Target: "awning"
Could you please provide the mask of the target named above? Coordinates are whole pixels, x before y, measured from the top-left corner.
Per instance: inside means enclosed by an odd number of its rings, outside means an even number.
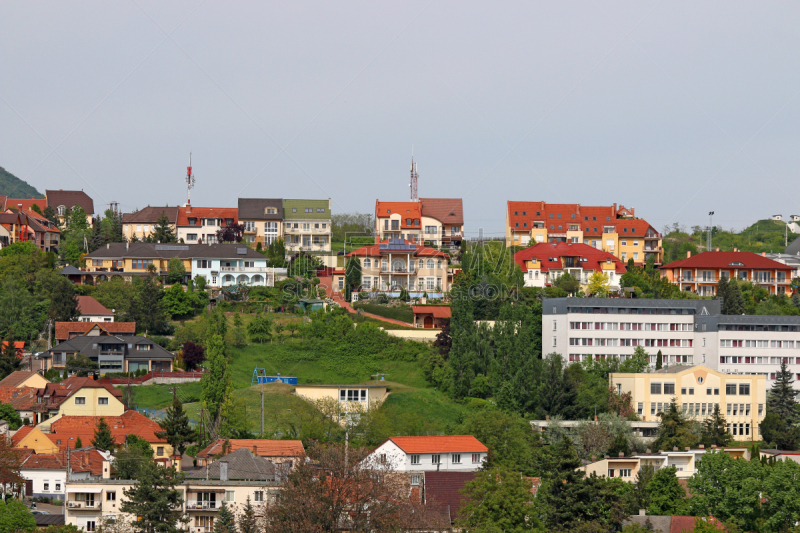
[[[102,488],[68,488],[66,492],[70,494],[75,493],[79,493],[98,494],[102,492]]]

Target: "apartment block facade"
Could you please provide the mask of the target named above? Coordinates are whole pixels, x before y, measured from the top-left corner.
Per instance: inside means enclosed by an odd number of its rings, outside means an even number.
[[[660,349],[665,366],[682,365],[703,365],[722,374],[765,375],[768,388],[772,386],[782,361],[786,361],[795,378],[795,389],[800,390],[800,324],[800,316],[720,315],[720,300],[585,298],[546,298],[543,302],[543,351],[560,353],[569,362],[615,358],[623,360],[632,355],[637,346],[642,346],[649,355],[653,368]]]
[[[178,208],[177,229],[176,235],[178,242],[189,244],[212,244],[218,242],[217,235],[218,231],[234,224],[238,224],[238,208],[215,208],[195,207],[189,205]]]
[[[437,246],[459,247],[464,237],[463,201],[459,198],[422,198],[418,201],[406,202],[382,202],[376,199],[375,216],[375,238],[377,243],[390,238],[402,239],[415,243]]]
[[[331,222],[331,200],[291,199],[284,199],[282,203],[283,207],[283,235],[287,252],[330,252],[332,231]]]
[[[549,204],[542,202],[509,201],[507,205],[506,242],[508,246],[527,246],[532,243],[557,242],[583,243],[603,251],[611,253],[624,262],[633,259],[636,264],[643,264],[652,259],[657,266],[663,263],[662,235],[646,221],[635,218],[635,209],[622,206],[582,206],[578,204]]]
[[[765,253],[760,255],[755,253],[735,251],[731,252],[709,251],[692,256],[691,252],[687,252],[687,258],[661,266],[660,270],[672,283],[677,285],[684,291],[690,291],[702,296],[715,296],[718,283],[721,277],[750,281],[768,290],[770,294],[779,295],[791,293],[792,274],[796,271],[794,266],[768,258]]]
[[[259,243],[264,247],[268,246],[278,239],[283,238],[283,199],[239,198],[238,203],[239,220],[244,227],[244,241],[254,246]]]
[[[757,374],[721,373],[702,365],[690,366],[671,366],[649,373],[612,373],[609,377],[610,386],[621,394],[630,392],[633,406],[639,416],[646,420],[658,420],[658,414],[666,410],[673,399],[686,416],[700,422],[712,414],[717,406],[725,417],[729,430],[736,440],[758,440],[758,428],[765,415],[766,409],[767,383],[765,375]]]
[[[526,287],[544,287],[549,286],[563,274],[568,273],[574,279],[580,282],[584,288],[588,285],[589,277],[596,272],[600,272],[607,276],[612,290],[618,290],[620,286],[620,278],[626,271],[625,265],[614,255],[581,243],[565,243],[538,243],[526,249],[515,253],[514,260],[520,267],[523,273]]]

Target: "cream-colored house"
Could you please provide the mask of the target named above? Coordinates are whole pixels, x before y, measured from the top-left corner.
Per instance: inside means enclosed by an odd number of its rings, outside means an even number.
[[[324,404],[324,407],[336,409],[335,416],[348,415],[348,414],[357,416],[361,413],[377,407],[385,400],[389,393],[385,385],[296,385],[295,394],[309,401]],[[340,422],[345,422],[343,417]]]
[[[54,444],[38,427],[32,426],[22,426],[12,437],[12,445],[16,448],[33,450],[34,454],[52,454],[59,451],[59,447]]]
[[[683,479],[691,477],[696,473],[696,469],[704,454],[716,452],[729,454],[733,457],[746,460],[750,460],[750,452],[746,446],[736,446],[721,448],[714,446],[706,450],[701,444],[700,448],[679,450],[677,448],[670,451],[658,451],[653,453],[635,454],[630,456],[606,457],[577,468],[588,475],[595,474],[600,477],[618,478],[627,482],[634,482],[641,468],[649,465],[655,470],[668,467],[675,467],[677,477]]]
[[[673,400],[686,415],[699,421],[711,415],[717,405],[727,421],[728,428],[736,441],[759,441],[758,428],[765,415],[767,386],[765,375],[731,374],[721,373],[701,365],[689,367],[674,366],[649,373],[612,373],[609,377],[611,387],[619,393],[631,393],[633,407],[644,420],[657,420],[658,413],[663,412]]]
[[[0,383],[0,387],[25,388],[43,388],[50,382],[39,373],[30,371],[14,371],[3,379]]]
[[[413,296],[421,296],[427,292],[429,296],[439,293],[448,292],[450,288],[450,281],[448,276],[449,256],[434,248],[423,246],[407,240],[389,239],[376,244],[359,248],[348,254],[347,257],[358,257],[361,262],[362,276],[361,290],[399,291],[404,288]]]

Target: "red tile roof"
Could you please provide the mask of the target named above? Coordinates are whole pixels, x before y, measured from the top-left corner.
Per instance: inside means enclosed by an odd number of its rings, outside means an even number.
[[[549,204],[545,202],[527,202],[509,201],[507,205],[508,221],[511,231],[530,232],[534,221],[544,222],[547,232],[566,232],[569,224],[578,224],[584,235],[601,236],[605,226],[614,226],[617,233],[623,235],[644,236],[652,226],[644,220],[628,218],[633,216],[634,212],[633,208],[628,209],[623,206],[582,206],[578,204]],[[550,230],[550,224],[556,225],[556,229]],[[562,230],[557,229],[558,224],[562,224]]]
[[[300,440],[278,440],[256,439],[227,439],[228,445],[225,447],[224,454],[230,453],[239,449],[244,448],[251,450],[255,450],[255,455],[266,457],[298,457],[305,454],[305,450]],[[218,439],[210,445],[198,453],[197,457],[205,458],[223,453],[223,446],[226,442],[225,439]]]
[[[130,410],[118,416],[103,417],[110,428],[115,444],[122,444],[128,434],[135,434],[151,443],[166,443],[166,441],[157,437],[156,432],[163,431],[158,423],[137,412]],[[54,443],[65,449],[70,438],[76,439],[72,443],[80,437],[83,443],[88,445],[94,437],[94,432],[101,417],[87,416],[63,416],[51,424],[50,432],[48,436]]]
[[[695,530],[695,523],[696,517],[692,516],[677,516],[673,515],[672,517],[670,529],[669,533],[682,533],[687,531],[690,532]],[[723,525],[713,516],[708,518],[713,526],[720,531],[724,531],[725,529]],[[704,520],[706,518],[700,518]]]
[[[420,200],[422,215],[437,219],[445,225],[456,225],[460,226],[464,223],[462,198],[421,198]]]
[[[29,387],[23,387],[19,388],[13,387],[0,387],[0,403],[10,404],[15,411],[26,411],[32,409],[36,401],[36,389]]]
[[[581,243],[570,243],[560,242],[558,243],[540,243],[518,252],[514,256],[515,262],[520,265],[523,272],[529,271],[525,261],[536,260],[541,261],[541,272],[548,272],[553,269],[560,270],[564,268],[560,258],[565,257],[577,257],[588,260],[575,266],[581,268],[594,271],[602,270],[601,264],[611,261],[615,264],[615,272],[621,274],[626,272],[625,264],[612,254]]]
[[[25,344],[24,341],[12,341],[16,350],[18,359],[23,357]],[[0,348],[5,349],[8,345],[8,341],[2,341],[0,344]]]
[[[48,411],[56,409],[67,399],[79,391],[84,388],[104,388],[110,392],[113,396],[122,402],[122,391],[114,388],[111,384],[104,384],[87,377],[79,377],[73,376],[59,383],[48,383],[44,389],[36,389],[37,400],[41,397],[41,403],[35,403],[34,408],[38,411]],[[45,404],[45,396],[49,396],[49,401]]]
[[[423,306],[412,306],[412,310],[415,315],[431,315],[435,318],[451,318],[451,306],[441,306],[425,305]]]
[[[103,473],[103,464],[104,458],[98,450],[92,448],[84,450],[71,451],[69,459],[70,464],[70,468],[73,473],[82,473],[87,472],[94,476],[100,477]],[[67,453],[64,451],[53,454],[34,454],[29,456],[22,464],[21,469],[44,470],[62,470],[66,469],[67,459]]]
[[[685,259],[675,261],[658,268],[662,269],[691,268],[747,269],[780,270],[790,271],[794,268],[789,265],[783,264],[758,254],[750,252],[736,252],[728,251],[724,252],[706,251]],[[743,265],[733,265],[738,262]]]
[[[14,371],[3,379],[0,383],[0,387],[17,387],[33,375],[38,373],[30,371]]]
[[[21,469],[50,470],[62,470],[66,469],[66,455],[65,451],[60,453],[52,454],[34,454],[28,457],[21,466]]]
[[[200,227],[200,219],[207,218],[213,218],[222,219],[221,227],[225,227],[225,219],[233,219],[233,223],[238,223],[238,208],[217,208],[193,207],[179,207],[177,221],[177,226]],[[189,218],[196,218],[198,223],[193,226],[189,224]]]
[[[56,339],[60,341],[67,340],[77,336],[82,336],[89,332],[91,329],[96,328],[110,335],[135,335],[136,327],[136,322],[56,322]]]
[[[403,244],[413,244],[416,246],[416,250],[413,255],[416,257],[439,257],[449,259],[447,254],[436,249],[417,244],[407,240],[403,240]],[[354,256],[362,256],[377,257],[381,256],[380,246],[378,243],[373,245],[365,246],[357,249],[347,254],[347,257]],[[387,239],[381,242],[383,244],[388,244],[389,240]]]
[[[439,471],[437,472],[425,472],[424,486],[425,490],[426,505],[439,505],[448,506],[451,523],[457,519],[461,508],[469,499],[460,492],[466,484],[474,479],[476,474],[475,472],[453,472]]]
[[[34,428],[34,426],[22,426],[11,438],[12,446],[14,447],[18,446],[25,436],[26,437]]]
[[[421,218],[420,202],[381,202],[376,199],[376,218],[387,218],[394,214],[400,215],[401,219],[401,228],[415,228],[420,229],[422,225]],[[407,219],[411,219],[412,224],[407,224]],[[415,220],[419,221],[418,225],[413,224]]]
[[[47,206],[46,198],[34,199],[15,199],[9,198],[6,200],[5,209],[18,209],[20,204],[22,204],[22,209],[27,211],[28,210],[32,210],[32,206],[36,203],[43,212]]]
[[[452,435],[450,436],[412,436],[390,437],[388,440],[393,442],[405,452],[414,454],[431,453],[449,453],[488,452],[488,448],[481,443],[473,435]]]
[[[81,315],[113,315],[112,311],[106,308],[94,298],[90,296],[76,296],[78,303],[78,309]]]

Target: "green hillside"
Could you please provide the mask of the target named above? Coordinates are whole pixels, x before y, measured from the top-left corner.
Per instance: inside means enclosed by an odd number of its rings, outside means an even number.
[[[19,199],[38,198],[42,198],[45,196],[27,183],[9,172],[0,166],[0,195],[6,196]]]
[[[790,231],[785,235],[786,226],[785,222],[768,219],[759,221],[738,233],[724,230],[716,226],[713,231],[713,249],[718,248],[722,251],[731,251],[735,248],[740,251],[778,253],[784,251],[787,235],[789,244],[799,236]],[[691,228],[691,233],[678,228],[676,224],[669,233],[664,235],[663,244],[665,251],[665,264],[686,257],[686,252],[690,251],[694,254],[705,251],[707,232],[702,228],[698,226]]]

